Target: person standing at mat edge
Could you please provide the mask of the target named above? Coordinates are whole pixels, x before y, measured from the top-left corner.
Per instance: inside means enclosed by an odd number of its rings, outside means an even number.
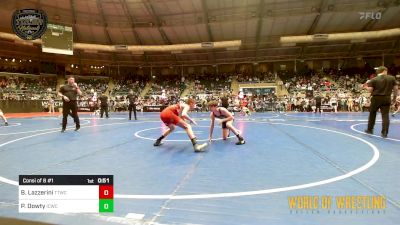
[[[322,103],[322,98],[320,94],[318,93],[317,92],[315,99],[316,104],[316,108],[314,112],[315,113],[320,112],[318,113],[322,113],[321,107]]]
[[[164,123],[169,129],[164,132],[156,141],[153,146],[159,146],[163,143],[160,142],[165,138],[172,132],[174,131],[176,126],[178,126],[185,130],[191,141],[195,152],[202,152],[207,145],[207,143],[199,144],[197,143],[197,139],[192,129],[191,125],[183,120],[187,120],[196,125],[197,124],[193,119],[189,117],[188,112],[194,109],[196,104],[196,101],[192,99],[188,99],[186,103],[180,103],[172,105],[166,108],[161,112],[160,117]]]
[[[137,101],[136,103],[137,99],[137,98],[138,97],[133,94],[133,90],[130,90],[129,93],[126,98],[128,99],[129,103],[128,107],[129,113],[129,120],[131,120],[132,112],[132,111],[134,112],[134,116],[135,120],[137,120],[136,109]]]
[[[372,95],[370,108],[370,112],[368,122],[368,127],[365,131],[365,133],[372,134],[376,120],[376,114],[379,108],[382,116],[382,124],[381,137],[386,138],[389,130],[389,126],[390,122],[389,117],[389,113],[391,102],[391,95],[393,91],[393,103],[395,102],[398,94],[398,87],[395,78],[392,76],[387,74],[388,70],[385,66],[381,66],[377,68],[377,76],[367,82],[364,86]]]
[[[75,131],[77,131],[80,129],[80,125],[79,118],[77,112],[77,97],[78,95],[82,95],[82,93],[80,89],[75,81],[74,77],[69,77],[68,79],[68,83],[59,88],[58,96],[62,97],[63,103],[63,113],[62,128],[61,132],[65,132],[67,123],[67,119],[69,112],[71,112],[74,119],[75,125],[76,123],[76,127]]]
[[[108,107],[108,96],[105,94],[107,93],[103,93],[98,99],[99,102],[100,100],[100,118],[104,118],[103,117],[105,111],[105,114],[107,119],[109,118],[108,109],[109,105]]]

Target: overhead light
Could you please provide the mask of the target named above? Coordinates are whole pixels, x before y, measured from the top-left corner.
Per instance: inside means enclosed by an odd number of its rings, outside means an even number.
[[[5,60],[6,61],[8,61],[7,57]]]
[[[15,58],[14,59],[13,57],[12,62],[15,62]]]
[[[202,43],[192,43],[188,44],[183,44],[161,45],[127,45],[128,50],[133,54],[144,54],[144,52],[166,52],[177,51],[196,50],[203,49]],[[81,49],[88,53],[97,53],[97,51],[113,52],[117,51],[114,45],[102,45],[83,43],[74,43],[74,49],[78,50]],[[236,47],[240,47],[243,41],[239,40],[233,40],[231,41],[224,41],[212,42],[213,48],[221,48]],[[1,36],[1,31],[0,34]]]
[[[74,68],[74,64],[71,64],[71,68]]]
[[[329,38],[329,34],[314,34],[313,37],[313,39],[317,41],[326,40]]]
[[[311,35],[289,36],[284,36],[280,37],[280,43],[311,43],[317,41],[346,41],[360,39],[372,39],[388,37],[399,36],[400,34],[400,28],[395,28],[391,29],[375,31],[353,32],[343,33],[321,34]]]
[[[29,62],[33,62],[30,60],[29,58]]]
[[[93,69],[93,66],[91,66],[89,67]]]
[[[202,42],[201,45],[202,48],[213,48],[214,46],[214,42]]]
[[[116,51],[127,51],[128,50],[128,46],[126,45],[115,45],[114,47]]]

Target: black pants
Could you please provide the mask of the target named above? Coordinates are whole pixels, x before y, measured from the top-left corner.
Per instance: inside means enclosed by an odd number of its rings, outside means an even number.
[[[108,112],[108,106],[101,106],[100,111],[100,118],[103,118],[104,111],[107,119],[109,117]]]
[[[129,114],[129,120],[131,120],[132,110],[134,113],[135,120],[137,120],[136,111],[136,105],[131,104],[128,106]]]
[[[72,114],[72,116],[76,125],[76,127],[79,127],[80,125],[79,116],[78,118],[77,109],[77,101],[72,100],[69,102],[63,102],[63,116],[62,125],[62,129],[66,129],[67,122],[67,118],[69,114]]]
[[[317,102],[315,112],[315,114],[318,110],[320,114],[321,112],[321,104],[318,104]]]
[[[373,96],[371,99],[370,112],[368,122],[368,130],[371,131],[375,128],[374,127],[376,120],[376,114],[378,110],[379,109],[380,109],[382,117],[382,129],[381,133],[387,135],[389,130],[389,126],[390,122],[389,117],[389,113],[391,101],[390,96]]]

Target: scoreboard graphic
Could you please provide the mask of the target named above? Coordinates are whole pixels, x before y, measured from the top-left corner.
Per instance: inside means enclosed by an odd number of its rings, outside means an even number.
[[[114,211],[114,198],[113,175],[19,175],[19,212],[22,213],[108,213]]]

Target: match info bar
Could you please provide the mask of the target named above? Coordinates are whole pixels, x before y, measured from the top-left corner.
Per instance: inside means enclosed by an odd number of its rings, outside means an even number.
[[[113,175],[19,175],[19,212],[22,213],[108,213],[114,211],[114,198]]]

